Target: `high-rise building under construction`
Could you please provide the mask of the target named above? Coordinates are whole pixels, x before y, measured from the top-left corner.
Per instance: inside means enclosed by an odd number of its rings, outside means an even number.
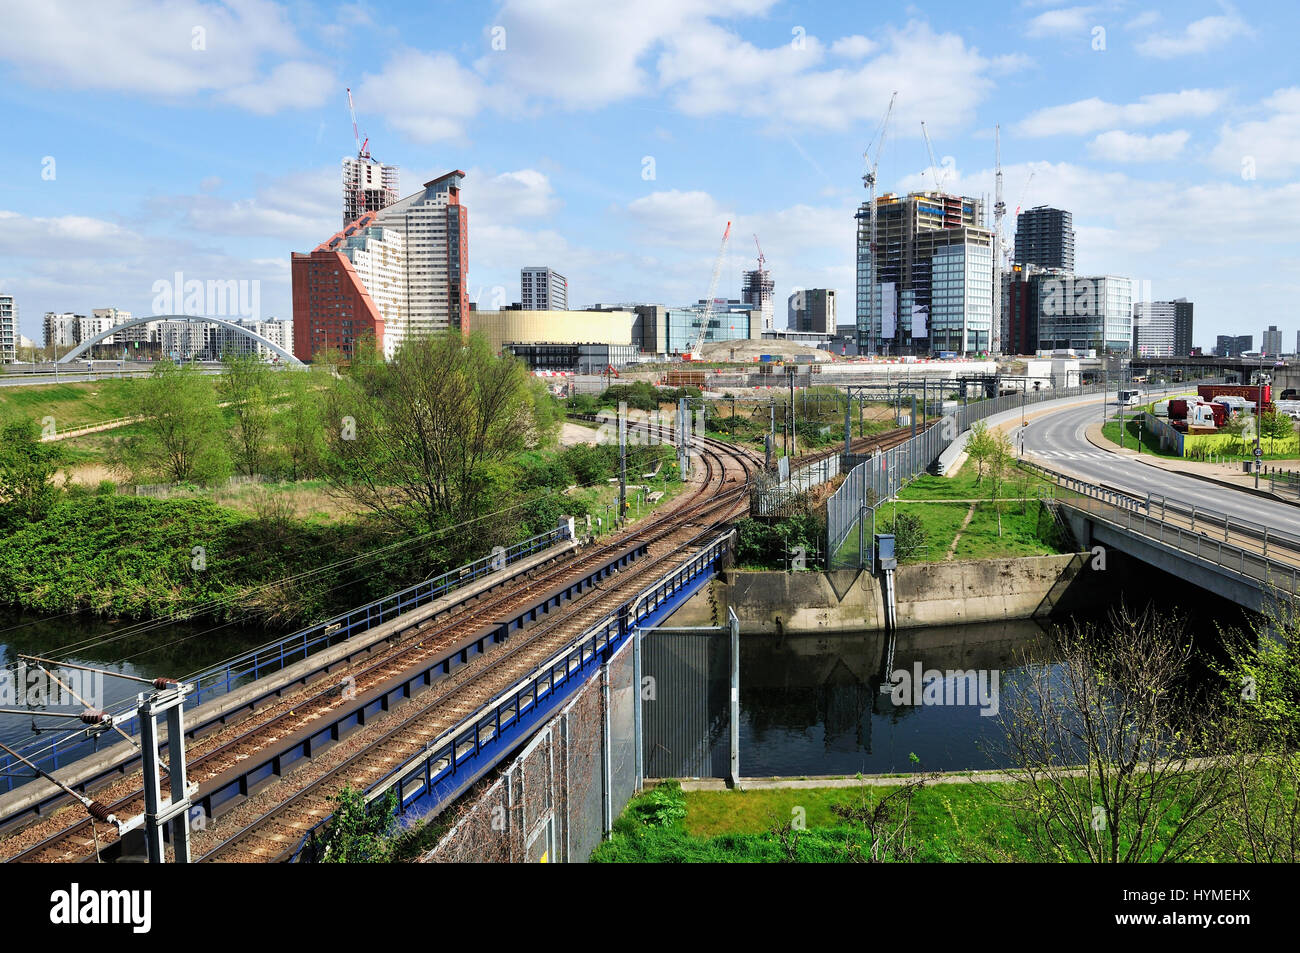
[[[993,233],[984,226],[983,204],[979,199],[927,191],[901,195],[887,194],[877,198],[877,247],[871,248],[869,200],[858,210],[856,308],[859,346],[863,352],[900,355],[951,353],[970,354],[989,350],[992,325]]]
[[[748,270],[743,273],[741,301],[749,305],[751,309],[760,313],[762,330],[774,330],[774,280],[769,270],[761,268],[754,270]]]
[[[398,201],[399,167],[380,163],[365,153],[356,157],[345,157],[342,162],[343,200],[343,223],[345,227],[368,212],[378,212]]]

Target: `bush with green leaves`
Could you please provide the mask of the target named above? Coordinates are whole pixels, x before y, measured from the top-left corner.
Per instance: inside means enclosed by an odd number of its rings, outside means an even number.
[[[0,526],[16,526],[41,519],[49,510],[59,493],[52,482],[64,459],[58,444],[42,442],[40,431],[35,422],[19,420],[4,425],[0,430]]]
[[[920,517],[909,513],[898,513],[891,521],[877,523],[877,533],[894,535],[896,557],[900,563],[923,560],[928,549],[928,536],[923,522]]]
[[[314,853],[319,863],[383,863],[389,861],[398,830],[396,788],[390,789],[384,797],[367,806],[363,792],[348,786],[329,799],[334,803],[334,814],[314,844]]]

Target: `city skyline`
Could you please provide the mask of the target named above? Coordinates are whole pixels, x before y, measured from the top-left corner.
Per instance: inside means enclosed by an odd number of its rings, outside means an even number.
[[[192,0],[171,5],[103,3],[75,15],[58,2],[8,11],[0,61],[14,149],[0,159],[0,214],[6,222],[0,293],[15,296],[23,335],[37,339],[41,314],[112,306],[148,315],[154,282],[180,271],[203,280],[260,280],[262,316],[291,314],[289,259],[338,230],[341,159],[355,153],[344,88],[352,86],[362,136],[378,159],[401,168],[405,192],[449,168],[465,168],[464,197],[474,217],[467,286],[470,301],[489,308],[498,289],[517,300],[519,268],[544,260],[584,291],[570,308],[610,299],[682,306],[703,295],[723,223],[759,237],[781,301],[799,287],[854,288],[854,212],[864,198],[862,159],[895,88],[900,92],[880,159],[880,193],[934,187],[919,120],[927,121],[945,191],[993,200],[993,123],[1001,123],[1008,235],[1014,233],[1016,207],[1052,206],[1073,212],[1078,274],[1128,274],[1157,301],[1185,297],[1197,302],[1196,344],[1208,349],[1217,333],[1259,333],[1257,313],[1275,313],[1300,285],[1296,237],[1272,212],[1297,197],[1299,91],[1266,64],[1287,61],[1283,43],[1298,15],[1280,5],[1265,14],[1210,3],[1076,7],[1041,2],[980,12],[949,2],[908,9],[875,25],[850,5],[753,2],[640,5],[559,3],[430,10],[415,4],[227,5]],[[718,295],[737,298],[757,250],[738,240],[728,249]],[[1248,265],[1266,279],[1229,289],[1213,272]],[[109,40],[121,53],[110,62],[81,55]],[[724,148],[700,150],[703,136],[719,137]]]

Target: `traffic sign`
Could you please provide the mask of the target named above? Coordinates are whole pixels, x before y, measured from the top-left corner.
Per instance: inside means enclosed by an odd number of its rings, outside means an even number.
[[[1255,457],[1259,458],[1263,456],[1262,448],[1256,447],[1253,452]]]

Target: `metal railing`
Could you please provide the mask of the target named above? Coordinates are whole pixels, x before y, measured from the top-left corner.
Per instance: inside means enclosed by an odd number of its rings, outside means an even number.
[[[892,497],[905,485],[932,465],[949,446],[975,423],[986,418],[1048,401],[1108,394],[1111,390],[1104,384],[1021,393],[964,404],[931,425],[928,429],[893,449],[873,456],[846,455],[841,469],[849,471],[845,481],[827,500],[827,533],[830,568],[871,568],[871,546],[863,541],[861,527],[868,512],[876,505]],[[844,550],[844,545],[856,527],[860,542],[856,552]]]
[[[189,710],[240,687],[430,603],[460,587],[567,538],[567,531],[559,527],[506,548],[503,553],[486,556],[367,604],[239,654],[181,680],[194,685],[184,707]],[[98,738],[87,738],[85,729],[68,731],[50,740],[33,741],[17,751],[48,772],[63,767],[99,749]],[[22,764],[7,754],[0,758],[0,790],[10,791],[34,779],[16,775]],[[129,699],[107,709],[128,734],[138,734],[135,699]]]
[[[1024,460],[1021,464],[1053,480],[1056,488],[1065,492],[1054,495],[1058,504],[1142,536],[1257,581],[1267,588],[1273,588],[1294,595],[1300,592],[1300,537],[1278,531],[1266,525],[1234,517],[1221,511],[1157,494],[1141,497],[1112,488],[1093,484]]]

